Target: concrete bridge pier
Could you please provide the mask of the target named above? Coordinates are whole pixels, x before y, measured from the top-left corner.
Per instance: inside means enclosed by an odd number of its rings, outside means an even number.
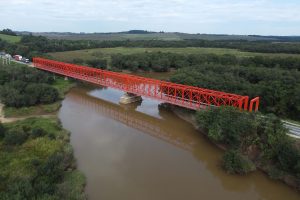
[[[126,92],[122,97],[121,97],[119,102],[122,104],[129,104],[135,102],[142,101],[142,97],[138,95]]]

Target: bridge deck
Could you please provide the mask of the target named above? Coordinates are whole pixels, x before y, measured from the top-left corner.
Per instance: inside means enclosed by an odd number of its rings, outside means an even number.
[[[114,72],[66,63],[40,58],[33,58],[33,62],[35,67],[40,69],[70,77],[92,83],[104,86],[115,88],[127,92],[156,99],[165,102],[195,110],[207,107],[208,106],[233,106],[242,109],[252,111],[253,105],[255,102],[255,110],[258,110],[259,98],[252,99],[248,109],[249,97],[245,96],[218,91],[174,83],[148,78]]]

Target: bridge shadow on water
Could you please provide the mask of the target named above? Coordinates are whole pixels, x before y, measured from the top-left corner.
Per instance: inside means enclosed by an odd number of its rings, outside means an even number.
[[[120,92],[115,93],[109,89],[105,92],[108,94],[103,96],[106,100],[99,98],[99,92],[97,95],[97,90],[104,93],[105,88],[99,88],[95,90],[94,88],[75,88],[67,95],[66,99],[71,99],[73,103],[86,107],[87,107],[93,111],[141,132],[163,141],[183,150],[190,153],[196,159],[201,162],[214,178],[219,181],[223,188],[228,191],[236,192],[255,191],[256,194],[264,199],[280,199],[277,193],[271,191],[277,188],[284,197],[290,190],[290,189],[278,182],[274,182],[266,178],[260,171],[246,176],[234,176],[226,174],[220,167],[220,163],[222,155],[222,151],[217,148],[206,139],[201,133],[197,131],[188,123],[173,114],[171,111],[155,102],[148,108],[143,108],[143,102],[139,102],[127,105],[122,105],[118,104],[118,98],[123,94]],[[158,109],[156,114],[149,115],[147,110],[153,110]]]

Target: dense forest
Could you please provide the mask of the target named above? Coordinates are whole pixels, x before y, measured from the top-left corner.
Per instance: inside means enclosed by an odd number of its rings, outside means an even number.
[[[261,98],[261,103],[260,110],[267,113],[274,113],[279,116],[292,118],[298,120],[300,116],[300,72],[295,70],[285,70],[276,68],[254,67],[235,66],[223,65],[205,64],[179,69],[171,79],[172,82],[180,83],[229,92],[246,95],[251,97],[260,96]]]
[[[111,65],[120,69],[128,69],[133,71],[140,70],[148,71],[151,70],[159,72],[163,72],[168,71],[172,68],[178,69],[180,68],[202,64],[209,64],[232,65],[236,65],[248,67],[256,67],[275,68],[279,68],[287,70],[300,70],[300,57],[269,57],[265,56],[245,57],[238,57],[234,55],[227,54],[223,55],[211,54],[189,54],[187,55],[183,54],[154,52],[152,53],[148,52],[140,53],[128,55],[116,54],[112,55],[111,61]]]
[[[276,43],[268,41],[250,41],[238,40],[228,41],[230,40],[222,41],[194,40],[172,41],[150,40],[143,40],[133,41],[129,40],[123,41],[104,41],[82,40],[50,40],[45,37],[41,36],[23,35],[19,43],[10,43],[0,39],[0,49],[5,49],[8,53],[13,54],[20,54],[32,58],[33,56],[40,55],[47,52],[53,52],[75,50],[97,48],[120,47],[175,47],[173,48],[182,47],[205,47],[228,48],[238,49],[238,50],[254,52],[275,53],[287,53],[296,54],[300,53],[300,43],[296,42],[276,42]]]
[[[1,102],[8,106],[13,107],[17,107],[30,106],[40,104],[48,104],[57,101],[59,94],[56,88],[52,87],[51,84],[54,80],[53,77],[46,73],[35,69],[24,66],[7,65],[3,65],[0,62],[0,98]]]
[[[300,59],[289,57],[284,58],[278,57],[251,57],[239,58],[232,55],[222,55],[220,56],[212,54],[192,55],[183,55],[167,53],[142,53],[144,54],[123,55],[117,54],[112,56],[112,65],[117,66],[121,69],[127,69],[132,71],[141,70],[151,70],[159,72],[164,72],[174,68],[177,70],[170,80],[173,82],[207,88],[245,95],[249,95],[252,98],[256,96],[261,96],[261,111],[268,113],[274,113],[279,116],[292,118],[300,121]]]

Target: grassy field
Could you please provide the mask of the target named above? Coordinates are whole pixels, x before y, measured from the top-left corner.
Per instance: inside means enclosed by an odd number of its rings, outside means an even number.
[[[208,54],[212,53],[217,55],[232,54],[239,57],[264,56],[269,56],[276,57],[280,56],[282,57],[293,56],[300,57],[300,55],[294,54],[281,54],[263,53],[243,52],[235,49],[217,48],[204,48],[198,47],[176,48],[139,48],[119,47],[114,48],[100,48],[83,50],[71,51],[62,52],[48,53],[53,59],[61,61],[70,62],[74,60],[72,59],[79,58],[84,60],[99,59],[107,59],[109,64],[111,55],[116,54],[123,54],[127,55],[132,54],[146,52],[166,52],[182,54]]]
[[[7,41],[11,43],[16,43],[20,41],[21,39],[21,37],[19,36],[13,36],[2,34],[0,34],[0,39]]]
[[[44,115],[51,114],[57,111],[60,107],[60,102],[56,102],[52,104],[34,106],[24,107],[19,108],[11,107],[6,107],[6,106],[3,108],[4,116],[8,118],[16,117],[33,116],[40,115]]]

